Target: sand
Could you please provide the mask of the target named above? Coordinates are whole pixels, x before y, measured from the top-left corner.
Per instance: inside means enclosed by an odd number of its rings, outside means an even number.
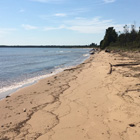
[[[93,55],[83,63],[74,68],[68,69],[54,76],[44,79],[33,85],[19,90],[11,96],[0,101],[0,140],[40,140],[115,140],[140,140],[140,65],[114,66],[115,64],[130,63],[139,63],[140,60],[139,53],[135,54],[131,56],[127,54],[109,53],[103,51]]]

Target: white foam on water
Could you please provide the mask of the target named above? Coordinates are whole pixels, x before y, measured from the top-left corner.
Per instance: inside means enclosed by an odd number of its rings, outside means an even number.
[[[65,51],[60,51],[58,52],[63,53]]]
[[[19,89],[33,84],[40,80],[45,78],[50,77],[58,73],[63,71],[65,69],[63,68],[57,68],[59,69],[55,69],[54,72],[53,72],[49,74],[39,76],[25,80],[21,82],[16,83],[13,85],[6,87],[1,88],[0,91],[0,99],[4,98],[8,95],[11,94]]]
[[[89,54],[85,54],[82,56],[86,57],[90,55]]]

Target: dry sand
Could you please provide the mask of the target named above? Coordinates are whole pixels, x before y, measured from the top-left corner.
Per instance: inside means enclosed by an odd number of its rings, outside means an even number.
[[[91,56],[88,60],[74,68],[66,70],[54,76],[40,81],[36,84],[22,89],[18,91],[10,97],[0,101],[0,140],[36,140],[34,139],[43,140],[118,140],[140,140],[140,65],[114,66],[111,68],[109,62],[113,65],[123,63],[138,63],[140,59],[139,53],[136,59],[135,55],[128,57],[128,54],[119,55],[110,53],[101,52]],[[107,73],[112,72],[111,75]]]

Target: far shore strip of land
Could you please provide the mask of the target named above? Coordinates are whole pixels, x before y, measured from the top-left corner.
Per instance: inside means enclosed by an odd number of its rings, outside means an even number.
[[[101,51],[93,55],[87,60],[81,64],[70,69],[67,69],[60,73],[51,77],[41,80],[37,83],[19,90],[15,93],[0,101],[0,140],[72,140],[139,140],[140,138],[140,53],[130,53],[126,52],[122,53],[108,53]]]

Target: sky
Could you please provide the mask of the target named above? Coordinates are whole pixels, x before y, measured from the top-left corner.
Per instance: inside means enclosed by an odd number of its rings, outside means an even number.
[[[88,45],[92,43],[96,43],[99,44],[104,37],[105,31],[108,27],[114,27],[118,33],[118,31],[123,32],[123,26],[126,24],[130,26],[133,24],[135,24],[137,28],[140,26],[140,0],[0,0],[0,45]]]

